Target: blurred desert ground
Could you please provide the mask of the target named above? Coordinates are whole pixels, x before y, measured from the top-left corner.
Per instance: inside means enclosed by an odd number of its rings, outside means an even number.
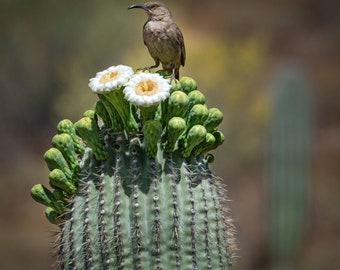
[[[338,1],[300,0],[274,1],[270,0],[210,1],[197,0],[165,1],[170,8],[184,35],[187,52],[186,66],[181,71],[181,75],[195,78],[201,91],[206,95],[208,107],[219,106],[226,116],[221,128],[227,138],[225,144],[214,152],[216,160],[211,167],[224,181],[228,188],[229,204],[237,231],[238,247],[236,269],[323,269],[334,270],[340,267],[340,62],[340,5]],[[77,121],[85,110],[93,108],[96,98],[88,89],[88,81],[95,73],[112,65],[123,64],[137,68],[152,64],[152,60],[142,42],[141,29],[147,17],[142,11],[134,10],[128,11],[126,7],[138,1],[100,1],[0,0],[0,99],[2,103],[0,117],[0,217],[0,269],[50,269],[53,264],[53,235],[57,228],[46,221],[43,207],[30,199],[30,189],[34,183],[48,184],[48,171],[42,156],[49,147],[58,121],[65,118]],[[286,254],[281,256],[272,251],[277,243],[271,237],[271,219],[276,212],[270,202],[278,194],[271,194],[269,174],[271,130],[274,121],[273,112],[277,78],[288,73],[302,81],[305,95],[311,102],[310,128],[305,135],[311,146],[305,159],[308,165],[299,199],[303,206],[292,221],[300,221],[300,229]],[[278,188],[280,198],[286,199],[288,206],[291,201],[290,190],[286,195]],[[292,109],[287,102],[287,113]],[[294,182],[290,187],[294,194]],[[284,225],[280,232],[285,235]]]

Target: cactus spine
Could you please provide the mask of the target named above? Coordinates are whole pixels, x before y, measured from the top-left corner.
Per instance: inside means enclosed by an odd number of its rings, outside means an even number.
[[[159,103],[146,106],[127,101],[119,102],[123,95],[127,95],[129,84],[115,86],[119,94],[98,93],[99,99],[94,111],[87,111],[82,119],[73,124],[68,120],[61,121],[58,126],[58,134],[52,140],[53,147],[45,153],[45,160],[50,170],[50,182],[53,192],[39,184],[34,186],[31,191],[32,197],[37,201],[46,205],[46,216],[50,222],[60,227],[59,248],[61,269],[231,269],[233,240],[232,228],[221,201],[221,182],[210,172],[207,160],[214,160],[210,157],[205,159],[205,153],[215,148],[223,142],[224,137],[217,127],[223,117],[221,113],[212,110],[213,114],[209,116],[210,111],[203,105],[205,96],[196,89],[196,82],[189,78],[174,82],[171,90],[168,81],[160,77],[142,84],[136,83],[136,89],[142,85],[144,91],[152,91],[156,89],[144,89],[166,82],[170,97],[166,99],[161,97]],[[187,93],[194,91],[190,98],[180,89],[185,89]],[[186,109],[188,103],[192,104],[189,113]],[[108,101],[114,95],[115,102]],[[125,106],[118,109],[114,106]]]

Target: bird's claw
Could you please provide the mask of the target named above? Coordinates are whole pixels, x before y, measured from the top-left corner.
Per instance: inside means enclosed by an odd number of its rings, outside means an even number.
[[[148,67],[143,67],[145,68],[137,68],[136,72],[137,71],[139,71],[143,72],[148,71],[149,72],[152,70]]]
[[[156,66],[147,66],[149,67],[139,68],[138,67],[137,71],[143,71],[141,72],[149,71],[147,72],[151,73],[151,69],[158,67]]]
[[[170,83],[171,83],[176,80],[175,74],[170,74],[172,75],[164,76],[165,79],[170,79]]]

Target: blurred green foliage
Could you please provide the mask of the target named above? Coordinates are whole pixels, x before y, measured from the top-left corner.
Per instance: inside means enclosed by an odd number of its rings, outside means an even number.
[[[270,153],[268,157],[268,189],[269,203],[268,202],[269,213],[270,250],[273,269],[290,269],[294,263],[294,258],[301,247],[302,240],[306,233],[308,218],[311,180],[310,173],[310,160],[312,129],[312,114],[311,93],[307,82],[299,67],[289,66],[279,71],[275,80],[272,86],[272,114],[270,128]]]
[[[251,36],[247,38],[239,40],[234,40],[226,36],[216,37],[211,37],[207,36],[204,40],[199,40],[190,34],[188,37],[191,50],[187,71],[200,80],[199,86],[203,92],[207,93],[208,98],[212,100],[211,102],[217,106],[222,108],[224,115],[224,121],[222,125],[225,131],[227,143],[227,148],[230,155],[221,152],[217,160],[224,160],[223,164],[224,172],[230,175],[236,174],[257,162],[258,158],[258,151],[262,146],[261,141],[262,139],[261,134],[266,126],[268,115],[268,101],[264,89],[259,80],[266,61],[266,49],[267,45],[266,40],[256,36]],[[204,47],[204,53],[201,52]]]

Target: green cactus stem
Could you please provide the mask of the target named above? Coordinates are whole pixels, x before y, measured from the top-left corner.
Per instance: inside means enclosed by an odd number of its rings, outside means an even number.
[[[123,130],[123,124],[119,115],[117,111],[106,98],[102,95],[98,95],[100,100],[96,102],[98,103],[99,102],[98,106],[96,106],[95,110],[98,115],[102,118],[106,127],[111,127],[112,131],[115,132],[119,132]]]
[[[100,117],[103,122],[103,123],[106,127],[110,127],[113,129],[114,129],[114,125],[112,124],[114,121],[111,116],[107,110],[103,101],[104,100],[98,100],[96,103],[95,107],[95,111],[99,117]]]
[[[154,158],[156,156],[158,148],[157,144],[159,141],[161,136],[162,128],[161,124],[159,121],[155,120],[149,120],[144,123],[144,125],[143,129],[145,148],[146,154],[150,157]]]
[[[57,241],[60,266],[63,269],[162,269],[166,270],[181,269],[232,269],[233,229],[225,207],[222,203],[224,194],[220,179],[214,176],[209,168],[208,163],[213,161],[213,157],[207,152],[221,144],[224,139],[223,135],[217,128],[216,117],[209,116],[210,110],[206,107],[204,95],[196,89],[198,84],[192,79],[183,77],[181,81],[171,82],[176,88],[175,92],[169,88],[168,98],[161,97],[158,104],[154,104],[152,116],[145,118],[145,114],[141,113],[142,108],[125,100],[124,107],[129,109],[129,117],[134,117],[129,126],[127,119],[123,120],[128,114],[121,115],[114,103],[100,96],[94,111],[87,111],[81,119],[74,124],[67,119],[58,124],[58,134],[52,140],[52,148],[45,153],[45,160],[50,171],[49,178],[52,191],[39,184],[31,189],[32,198],[46,206],[45,214],[47,219],[60,228],[60,234]],[[186,112],[190,99],[192,105],[190,111]],[[167,85],[170,81],[161,78]],[[189,99],[187,93],[193,93]],[[158,78],[153,83],[157,86]],[[135,112],[130,108],[136,108]]]
[[[141,107],[139,108],[140,110],[142,124],[144,125],[146,121],[151,120],[153,120],[155,118],[156,112],[158,108],[158,105],[154,105],[154,106],[145,107]]]
[[[137,124],[132,114],[131,103],[130,105],[126,99],[125,100],[121,90],[119,89],[112,91],[108,92],[104,95],[106,99],[110,102],[118,113],[121,119],[122,123],[122,124],[127,131],[127,132],[131,133],[135,133],[138,129]]]

